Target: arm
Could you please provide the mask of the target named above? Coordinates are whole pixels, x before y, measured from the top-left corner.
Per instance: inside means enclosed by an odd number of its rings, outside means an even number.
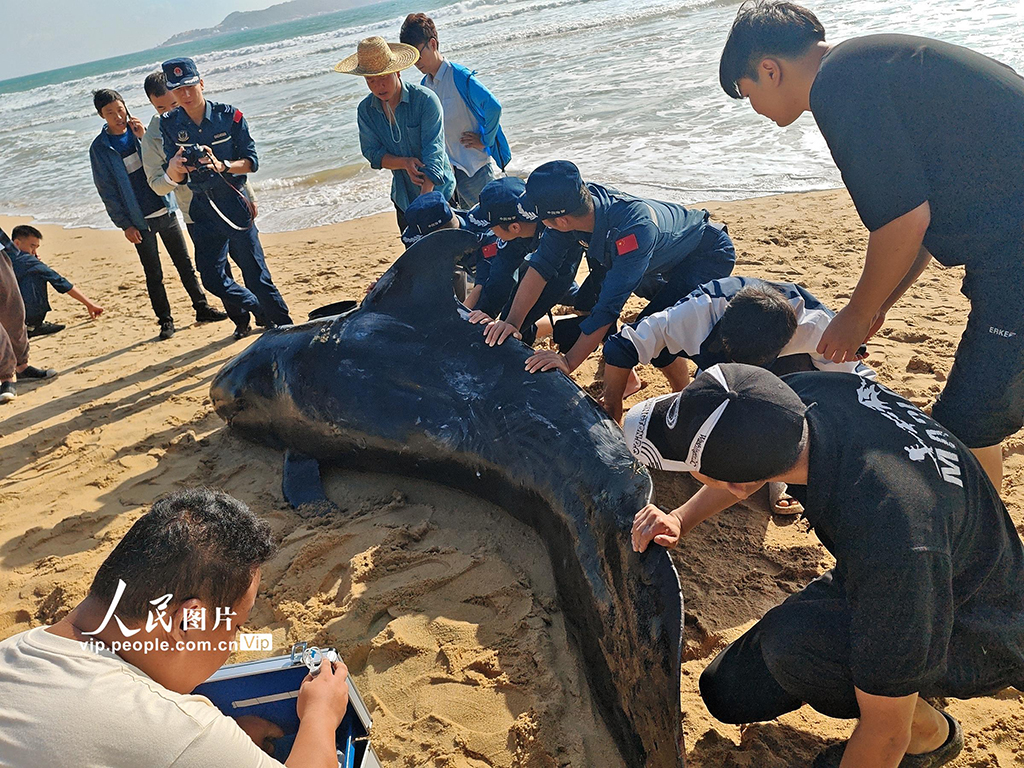
[[[470,74],[468,80],[468,93],[471,101],[477,112],[484,117],[481,126],[481,140],[484,147],[490,147],[494,144],[501,117],[502,108],[498,99],[476,78],[475,74]]]
[[[911,726],[918,697],[916,693],[906,696],[894,698],[870,695],[855,687],[855,692],[860,712],[860,719],[846,746],[841,763],[841,768],[897,768],[905,754],[911,739]]]
[[[19,250],[14,244],[6,232],[0,227],[0,245],[12,260],[18,256]]]
[[[448,165],[444,142],[442,112],[439,99],[432,91],[427,90],[424,98],[421,103],[420,138],[422,169],[423,174],[436,186],[443,186],[446,180],[445,171]]]
[[[684,504],[667,514],[654,505],[649,504],[638,512],[634,519],[631,534],[633,550],[637,552],[644,552],[651,542],[670,549],[675,547],[680,539],[701,522],[730,507],[739,499],[727,490],[703,486]]]
[[[921,275],[931,262],[932,256],[928,250],[922,246],[920,248],[916,258],[906,275],[893,291],[882,305],[881,312],[884,314],[899,301],[909,288]]]
[[[839,363],[856,359],[857,348],[865,341],[878,313],[883,311],[884,304],[896,291],[915,268],[923,269],[927,263],[919,265],[923,237],[930,222],[930,209],[927,201],[874,231],[870,235],[864,269],[848,305],[836,315],[823,335],[816,350],[827,359]]]
[[[364,100],[357,109],[357,122],[361,153],[367,160],[372,168],[378,170],[387,167],[383,164],[386,157],[392,158],[396,156],[388,155],[385,147],[378,137],[373,124],[370,105]],[[371,93],[370,98],[374,98]],[[392,170],[397,169],[392,166]]]
[[[109,169],[105,168],[95,149],[95,144],[90,150],[90,159],[93,181],[98,193],[113,224],[120,229],[126,231],[135,228],[117,189],[116,181],[110,177]]]
[[[342,662],[335,666],[325,662],[316,677],[307,676],[300,689],[297,707],[300,723],[292,749],[285,764],[289,768],[337,768],[335,733],[343,718],[348,705],[347,668]]]
[[[155,126],[151,126],[141,140],[143,168],[149,185],[157,195],[163,197],[171,193],[177,185],[165,171],[164,166],[163,148],[159,128],[159,123]]]
[[[463,303],[468,309],[473,310],[476,306],[483,291],[483,286],[476,284]]]
[[[548,281],[535,269],[531,265],[523,277],[517,290],[508,316],[505,321],[496,321],[486,326],[484,332],[486,342],[489,346],[500,345],[511,335],[521,339],[519,331],[527,315],[536,303]]]
[[[67,295],[83,304],[86,308],[91,318],[97,318],[102,314],[103,308],[95,304],[77,289],[73,287],[67,291]]]
[[[620,367],[610,364],[606,357],[604,375],[603,404],[610,417],[618,423],[622,423],[624,394],[632,367]]]

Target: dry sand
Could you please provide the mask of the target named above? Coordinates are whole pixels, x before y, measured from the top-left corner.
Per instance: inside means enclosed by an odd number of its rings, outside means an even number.
[[[272,632],[281,652],[297,639],[332,644],[341,649],[374,713],[374,745],[385,764],[397,766],[615,766],[621,764],[594,710],[575,650],[569,646],[544,547],[535,534],[483,501],[426,483],[385,476],[332,471],[326,487],[342,513],[314,521],[301,519],[283,503],[280,490],[281,455],[231,435],[211,410],[207,387],[219,368],[250,341],[232,342],[229,323],[193,326],[186,297],[165,258],[166,281],[180,330],[172,340],[158,343],[138,258],[120,233],[44,227],[43,258],[108,310],[99,321],[88,320],[80,304],[58,295],[50,319],[70,325],[62,334],[34,340],[32,361],[61,371],[57,381],[19,385],[19,397],[0,414],[0,638],[60,617],[83,596],[100,561],[155,497],[185,485],[207,484],[238,496],[270,520],[283,548],[266,569],[251,629]],[[853,724],[824,718],[806,707],[775,722],[740,729],[714,722],[699,699],[696,678],[715,653],[770,608],[829,566],[829,557],[803,523],[769,519],[759,498],[698,527],[675,552],[687,608],[683,677],[683,719],[691,768],[805,766],[822,746],[848,736]],[[729,227],[739,252],[738,274],[799,281],[836,308],[848,297],[860,271],[866,238],[844,191],[767,198],[708,206]],[[361,296],[363,287],[402,252],[392,214],[334,226],[262,237],[275,278],[297,319],[323,303]],[[966,317],[967,301],[958,293],[961,272],[932,266],[896,308],[869,350],[881,381],[925,407],[941,388]],[[955,768],[1024,765],[1024,694],[1011,690],[997,696],[947,705],[964,726],[967,745]],[[1007,441],[1004,496],[1019,530],[1024,530],[1024,433]],[[688,476],[656,475],[657,501],[677,506],[696,488]],[[668,391],[659,373],[645,369],[643,398]],[[578,373],[580,384],[593,389],[598,366],[594,357]],[[22,221],[0,219],[5,230]]]

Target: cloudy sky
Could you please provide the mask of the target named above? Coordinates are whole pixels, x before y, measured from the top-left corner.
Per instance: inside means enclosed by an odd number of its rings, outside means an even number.
[[[216,25],[232,11],[266,8],[276,0],[130,0],[117,2],[93,0],[0,0],[0,18],[3,22],[4,39],[0,65],[0,80],[96,60],[153,47],[177,32]]]

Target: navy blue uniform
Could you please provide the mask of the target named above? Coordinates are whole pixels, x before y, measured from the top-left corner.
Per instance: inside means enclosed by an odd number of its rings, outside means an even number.
[[[526,344],[532,344],[536,337],[535,323],[557,304],[574,302],[577,292],[575,278],[587,246],[586,240],[580,237],[581,233],[563,233],[546,228],[539,223],[533,240],[521,239],[528,244],[529,254],[524,260],[522,266],[534,268],[546,281],[546,285],[534,305],[526,315],[520,331]],[[514,293],[502,314],[507,316],[514,300]],[[520,269],[520,283],[526,270]]]
[[[248,324],[247,312],[252,312],[260,323],[291,324],[287,306],[273,282],[268,268],[255,224],[246,230],[228,235],[200,223],[189,224],[189,231],[194,243],[196,264],[205,287],[223,300],[229,315],[237,325]],[[160,125],[165,157],[168,162],[183,146],[198,144],[209,146],[220,161],[250,160],[254,172],[258,167],[258,159],[254,143],[241,111],[229,105],[207,101],[204,119],[198,126],[180,106],[161,117]],[[239,285],[230,276],[227,261],[229,243],[232,257],[241,269],[246,288]],[[246,175],[224,174],[224,178],[243,194]],[[197,195],[193,195],[192,206],[196,205]]]
[[[581,239],[587,246],[587,261],[600,286],[591,314],[580,325],[580,332],[587,335],[616,322],[628,297],[633,293],[650,300],[646,314],[670,307],[701,284],[731,274],[736,254],[723,226],[710,223],[708,211],[687,209],[680,205],[653,200],[639,199],[593,183],[586,183],[594,201],[595,223],[593,233],[547,231],[539,248],[529,259],[529,264],[548,280],[560,271],[569,247]]]

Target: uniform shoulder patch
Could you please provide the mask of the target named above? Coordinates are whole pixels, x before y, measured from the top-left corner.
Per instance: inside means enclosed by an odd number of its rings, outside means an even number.
[[[636,235],[634,233],[615,241],[617,255],[623,255],[638,250],[639,247]]]
[[[241,110],[236,109],[234,110],[233,121],[235,123],[240,123],[243,117]]]
[[[497,243],[490,243],[483,246],[482,250],[483,258],[488,259],[492,258],[497,254],[498,248]]]

